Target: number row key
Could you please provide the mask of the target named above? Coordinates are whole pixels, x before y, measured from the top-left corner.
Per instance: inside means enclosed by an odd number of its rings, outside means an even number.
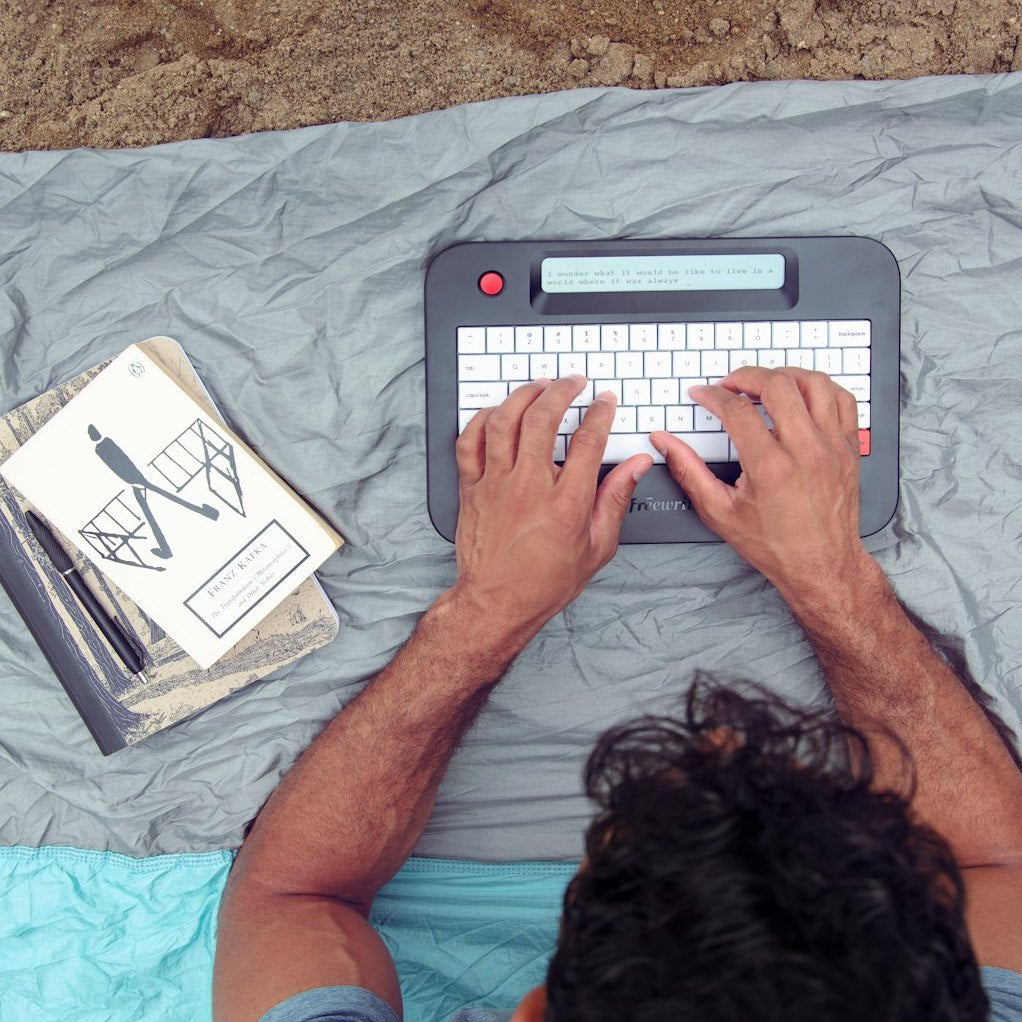
[[[651,379],[723,376],[743,366],[756,365],[768,368],[792,366],[825,372],[831,375],[864,375],[870,372],[870,350],[859,348],[825,348],[821,349],[780,349],[690,352],[684,351],[566,353],[558,354],[471,354],[458,356],[458,379],[462,382],[497,380],[527,380],[580,374],[592,378],[646,378]]]
[[[870,347],[872,326],[868,320],[781,321],[701,323],[585,324],[473,327],[458,327],[457,346],[459,354],[507,354],[511,353],[682,350],[848,347]]]

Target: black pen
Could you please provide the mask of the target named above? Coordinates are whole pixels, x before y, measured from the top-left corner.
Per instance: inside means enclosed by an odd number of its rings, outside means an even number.
[[[60,573],[67,585],[78,599],[131,674],[138,676],[144,683],[148,680],[142,670],[142,662],[129,639],[115,621],[110,617],[74,567],[70,557],[44,522],[31,511],[27,511],[26,516],[30,529],[55,569]]]

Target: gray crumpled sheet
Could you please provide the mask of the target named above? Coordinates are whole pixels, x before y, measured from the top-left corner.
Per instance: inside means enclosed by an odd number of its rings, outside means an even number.
[[[0,592],[0,841],[7,844],[64,844],[142,854],[230,847],[303,746],[400,648],[425,607],[455,578],[454,548],[435,533],[426,514],[422,286],[428,256],[461,240],[854,234],[879,238],[897,255],[903,278],[901,501],[894,523],[868,542],[904,599],[934,625],[963,634],[970,667],[1014,728],[1022,715],[1019,590],[1022,414],[1022,74],[893,82],[765,83],[679,91],[590,90],[499,100],[382,124],[347,124],[117,152],[0,154],[0,382],[5,410],[149,335],[168,334],[183,343],[220,406],[263,456],[329,517],[349,541],[320,574],[342,622],[333,645],[170,731],[104,760],[4,595]],[[576,857],[588,811],[579,780],[586,753],[601,730],[633,714],[672,709],[698,667],[752,678],[802,702],[822,697],[821,677],[806,640],[771,587],[725,546],[625,546],[572,606],[547,626],[498,687],[452,765],[418,853],[484,859]]]

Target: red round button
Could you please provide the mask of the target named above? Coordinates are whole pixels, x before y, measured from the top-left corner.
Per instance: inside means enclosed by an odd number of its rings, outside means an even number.
[[[490,271],[483,274],[479,280],[478,286],[483,293],[490,296],[494,296],[498,294],[502,291],[504,284],[504,278],[497,272]]]

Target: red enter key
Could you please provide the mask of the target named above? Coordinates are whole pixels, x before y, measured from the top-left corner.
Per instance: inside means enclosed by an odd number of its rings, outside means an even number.
[[[860,456],[868,456],[870,453],[870,429],[858,429]]]

